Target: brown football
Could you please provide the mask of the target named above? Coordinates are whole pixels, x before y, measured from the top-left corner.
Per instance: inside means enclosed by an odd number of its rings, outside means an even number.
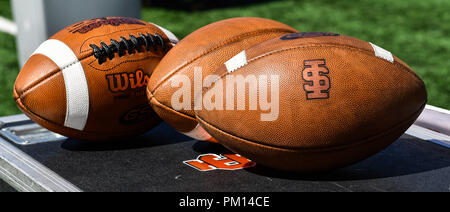
[[[203,102],[212,102],[214,107],[207,108],[203,106],[201,110],[196,110],[196,116],[203,128],[227,148],[252,160],[258,164],[277,169],[308,172],[337,168],[357,162],[378,152],[393,142],[407,130],[425,107],[427,96],[424,83],[409,66],[386,50],[371,43],[347,36],[330,33],[294,33],[267,41],[240,52],[214,73],[219,76],[213,84],[202,91]],[[232,103],[244,100],[245,108],[236,109]],[[216,103],[222,98],[223,105]]]
[[[138,134],[146,131],[159,124],[160,120],[148,104],[145,91],[148,80],[154,69],[164,55],[177,42],[177,38],[171,33],[162,27],[133,18],[113,17],[86,20],[75,24],[63,29],[41,44],[28,60],[18,75],[14,87],[14,97],[19,108],[34,121],[50,130],[65,136],[73,138],[91,140],[103,140]]]
[[[149,100],[153,108],[160,117],[176,129],[185,134],[196,139],[214,141],[198,124],[194,116],[194,94],[198,87],[194,88],[194,84],[196,80],[194,73],[196,69],[201,71],[200,79],[211,74],[227,60],[239,52],[263,41],[286,34],[294,33],[298,31],[284,24],[271,20],[260,18],[243,17],[241,18],[232,18],[216,22],[203,27],[195,31],[183,39],[163,58],[150,79],[147,92]],[[180,108],[172,106],[172,101],[182,86],[187,86],[191,91],[186,96],[180,97],[188,106]],[[174,82],[187,76],[185,83],[179,84]]]

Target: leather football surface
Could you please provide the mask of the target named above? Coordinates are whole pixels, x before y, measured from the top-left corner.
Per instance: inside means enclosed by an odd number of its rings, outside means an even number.
[[[194,88],[195,80],[195,70],[201,71],[200,76],[202,79],[213,73],[227,60],[239,52],[261,42],[272,38],[291,33],[298,32],[296,29],[276,21],[260,18],[242,17],[244,18],[233,18],[220,21],[207,25],[195,31],[180,41],[162,60],[155,70],[149,82],[147,92],[149,100],[153,108],[158,115],[169,124],[180,132],[198,140],[215,141],[211,136],[199,126],[194,114],[194,96],[198,89]],[[188,85],[186,86],[190,88],[190,96],[186,99],[188,107],[177,109],[172,104],[172,99],[174,95],[183,85],[171,85],[181,77],[186,77]]]
[[[148,104],[145,91],[149,79],[154,69],[161,59],[175,44],[178,40],[173,34],[162,27],[133,18],[110,17],[87,20],[74,24],[63,29],[41,44],[28,60],[18,75],[14,87],[14,97],[19,108],[34,121],[50,130],[72,138],[91,140],[107,140],[141,133],[149,130],[161,122],[161,121]]]
[[[266,76],[269,81],[262,86],[255,86],[259,98],[263,88],[269,91],[273,88],[279,89],[265,100],[278,101],[278,111],[274,112],[259,106],[251,110],[248,101],[243,110],[207,109],[195,110],[197,119],[205,130],[227,148],[254,161],[258,164],[277,169],[293,171],[319,171],[341,167],[360,161],[378,152],[393,142],[405,132],[423,110],[427,100],[425,85],[409,66],[386,50],[374,44],[347,36],[331,33],[295,33],[272,39],[242,51],[223,65],[214,73],[221,77],[202,91],[203,97],[214,94],[216,98],[223,97],[225,102],[232,101],[238,93],[227,94],[228,88],[235,85],[228,85],[227,77],[242,78]],[[247,87],[244,91],[245,96],[249,97],[251,89]]]

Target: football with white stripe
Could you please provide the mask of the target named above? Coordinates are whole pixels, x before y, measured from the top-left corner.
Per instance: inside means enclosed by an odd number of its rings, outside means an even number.
[[[302,32],[278,37],[261,43],[238,53],[226,62],[215,73],[221,78],[202,90],[203,99],[213,96],[215,101],[225,103],[210,109],[204,107],[196,111],[196,117],[203,129],[229,149],[261,165],[277,169],[306,172],[327,170],[341,167],[358,162],[382,150],[401,136],[411,125],[423,110],[427,100],[425,85],[418,75],[405,63],[390,52],[374,44],[351,37],[334,33]],[[243,102],[242,108],[228,107],[232,102]],[[239,84],[246,89],[237,89]],[[223,98],[222,102],[216,99]]]
[[[169,31],[157,25],[133,18],[117,17],[104,17],[87,20],[74,24],[63,29],[41,44],[30,57],[18,75],[14,87],[14,97],[19,108],[35,122],[55,132],[68,137],[89,140],[105,140],[140,134],[149,130],[161,122],[147,102],[145,90],[152,72],[162,58],[179,40]]]
[[[273,20],[253,17],[237,17],[223,20],[209,24],[195,31],[187,36],[168,53],[161,62],[150,79],[147,92],[150,104],[157,114],[165,121],[181,133],[198,140],[213,142],[218,142],[200,126],[194,116],[194,105],[196,93],[201,90],[203,78],[213,75],[216,70],[226,61],[236,54],[243,50],[261,42],[283,35],[297,32],[299,31],[285,24]],[[175,84],[181,79],[186,79],[183,83]],[[180,91],[187,91],[180,95]]]

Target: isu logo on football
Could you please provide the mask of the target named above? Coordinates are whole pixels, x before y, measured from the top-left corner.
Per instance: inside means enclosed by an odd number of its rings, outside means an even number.
[[[148,85],[149,75],[145,74],[143,70],[142,69],[138,69],[133,73],[118,73],[114,74],[106,75],[106,79],[108,83],[109,87],[109,90],[114,93],[123,92],[132,89],[142,88]]]
[[[187,165],[200,171],[223,170],[237,170],[252,167],[256,165],[255,163],[237,154],[226,154],[222,155],[212,154],[204,154],[198,156],[196,160],[191,160],[183,161],[183,163]]]
[[[330,73],[327,67],[326,68],[326,63],[324,59],[320,59],[316,60],[304,60],[304,68],[302,72],[302,76],[306,83],[305,83],[303,87],[306,92],[306,96],[308,100],[315,99],[325,99],[329,98],[330,78],[326,75]]]

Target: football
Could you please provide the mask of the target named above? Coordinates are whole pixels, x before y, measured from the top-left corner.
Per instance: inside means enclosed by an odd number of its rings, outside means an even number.
[[[372,43],[343,35],[332,33],[306,32],[286,35],[263,42],[239,53],[226,62],[215,72],[218,77],[198,95],[203,96],[203,108],[195,111],[197,120],[205,130],[227,148],[261,165],[276,169],[304,172],[321,171],[338,168],[358,162],[380,151],[392,143],[404,133],[420,114],[426,104],[427,95],[424,83],[409,66],[386,50]]]
[[[224,62],[242,50],[266,40],[286,34],[294,33],[298,31],[284,24],[271,20],[260,18],[243,17],[228,19],[216,22],[203,27],[195,31],[183,39],[172,49],[167,54],[156,68],[150,79],[147,91],[149,101],[152,107],[159,116],[178,131],[195,139],[214,142],[215,140],[199,126],[197,121],[194,116],[194,95],[197,91],[201,91],[201,82],[204,77],[209,75],[216,71]],[[180,90],[184,90],[182,95],[180,95]]]
[[[14,87],[14,98],[19,108],[35,122],[52,131],[71,138],[90,140],[102,140],[113,139],[145,132],[160,123],[161,121],[148,104],[145,90],[152,72],[163,56],[177,43],[178,39],[170,32],[162,27],[133,18],[117,17],[104,17],[79,22],[63,29],[41,44],[29,58],[17,77]]]

